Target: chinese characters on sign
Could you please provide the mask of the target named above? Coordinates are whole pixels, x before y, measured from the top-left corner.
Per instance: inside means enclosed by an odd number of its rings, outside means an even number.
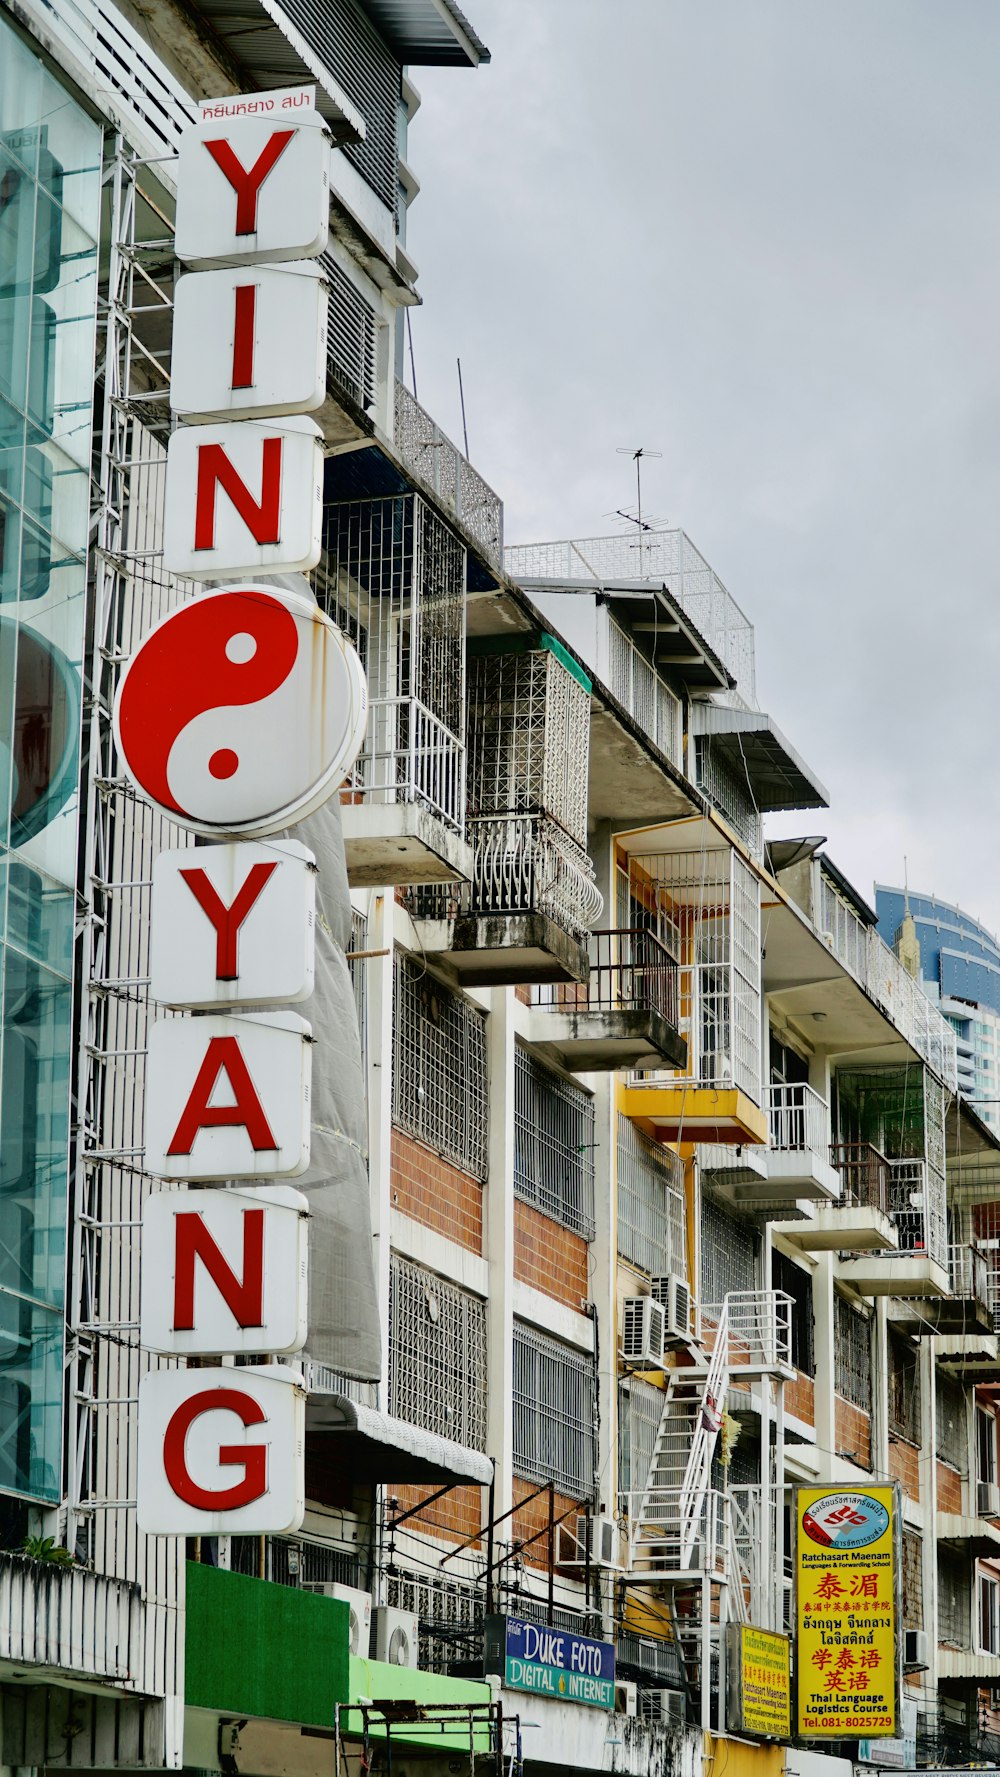
[[[897,1545],[898,1511],[894,1486],[839,1493],[819,1486],[797,1489],[797,1651],[798,1733],[809,1738],[895,1737],[898,1705],[897,1594],[899,1570]]]
[[[728,1665],[729,1702],[727,1713],[728,1726],[732,1731],[765,1738],[787,1739],[791,1732],[791,1697],[790,1642],[788,1636],[743,1624],[731,1624],[729,1628]]]

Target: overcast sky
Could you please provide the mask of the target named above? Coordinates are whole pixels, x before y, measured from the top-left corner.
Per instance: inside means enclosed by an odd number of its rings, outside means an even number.
[[[423,187],[408,224],[425,306],[412,316],[418,395],[447,431],[462,439],[455,358],[462,355],[471,458],[505,501],[508,542],[600,534],[616,528],[606,514],[633,499],[631,466],[615,448],[641,444],[664,454],[647,466],[643,505],[658,521],[684,527],[756,626],[758,698],[830,790],[832,809],[772,819],[771,833],[826,832],[832,854],[862,890],[901,879],[905,852],[911,885],[943,896],[1000,929],[998,748],[1000,380],[1000,7],[995,0],[498,0],[465,0],[494,60],[478,71],[416,70],[424,102],[411,132],[410,156]]]

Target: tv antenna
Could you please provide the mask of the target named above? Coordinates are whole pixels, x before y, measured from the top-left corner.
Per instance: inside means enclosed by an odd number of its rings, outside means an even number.
[[[617,447],[617,454],[631,457],[636,467],[637,507],[635,514],[619,511],[618,515],[636,525],[639,533],[652,529],[652,525],[643,521],[642,513],[641,482],[641,471],[643,458],[660,459],[663,453],[643,447]]]

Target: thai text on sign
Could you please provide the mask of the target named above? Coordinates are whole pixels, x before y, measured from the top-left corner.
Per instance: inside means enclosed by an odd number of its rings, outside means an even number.
[[[854,1492],[821,1487],[799,1488],[797,1502],[797,1651],[798,1733],[807,1738],[895,1737],[898,1729],[898,1506],[895,1487],[885,1486]]]

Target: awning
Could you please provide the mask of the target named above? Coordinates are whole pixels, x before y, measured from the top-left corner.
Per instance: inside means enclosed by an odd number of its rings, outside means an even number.
[[[711,739],[713,753],[720,755],[741,781],[748,782],[757,808],[762,812],[769,812],[829,806],[827,790],[788,742],[769,715],[760,712],[704,703],[691,703],[689,715],[690,732]]]
[[[357,141],[366,137],[366,121],[335,80],[329,69],[276,0],[198,0],[198,16],[208,22],[233,59],[251,74],[262,91],[302,84],[316,84],[316,105],[338,142]]]
[[[363,8],[404,62],[412,66],[443,65],[476,66],[490,61],[490,53],[454,0],[360,0]]]
[[[968,1514],[938,1512],[935,1522],[935,1534],[938,1541],[954,1542],[968,1547],[971,1553],[1000,1560],[1000,1530],[987,1519]]]
[[[307,1401],[307,1434],[311,1451],[320,1456],[330,1455],[359,1483],[491,1484],[494,1464],[479,1452],[341,1395],[310,1394]]]

